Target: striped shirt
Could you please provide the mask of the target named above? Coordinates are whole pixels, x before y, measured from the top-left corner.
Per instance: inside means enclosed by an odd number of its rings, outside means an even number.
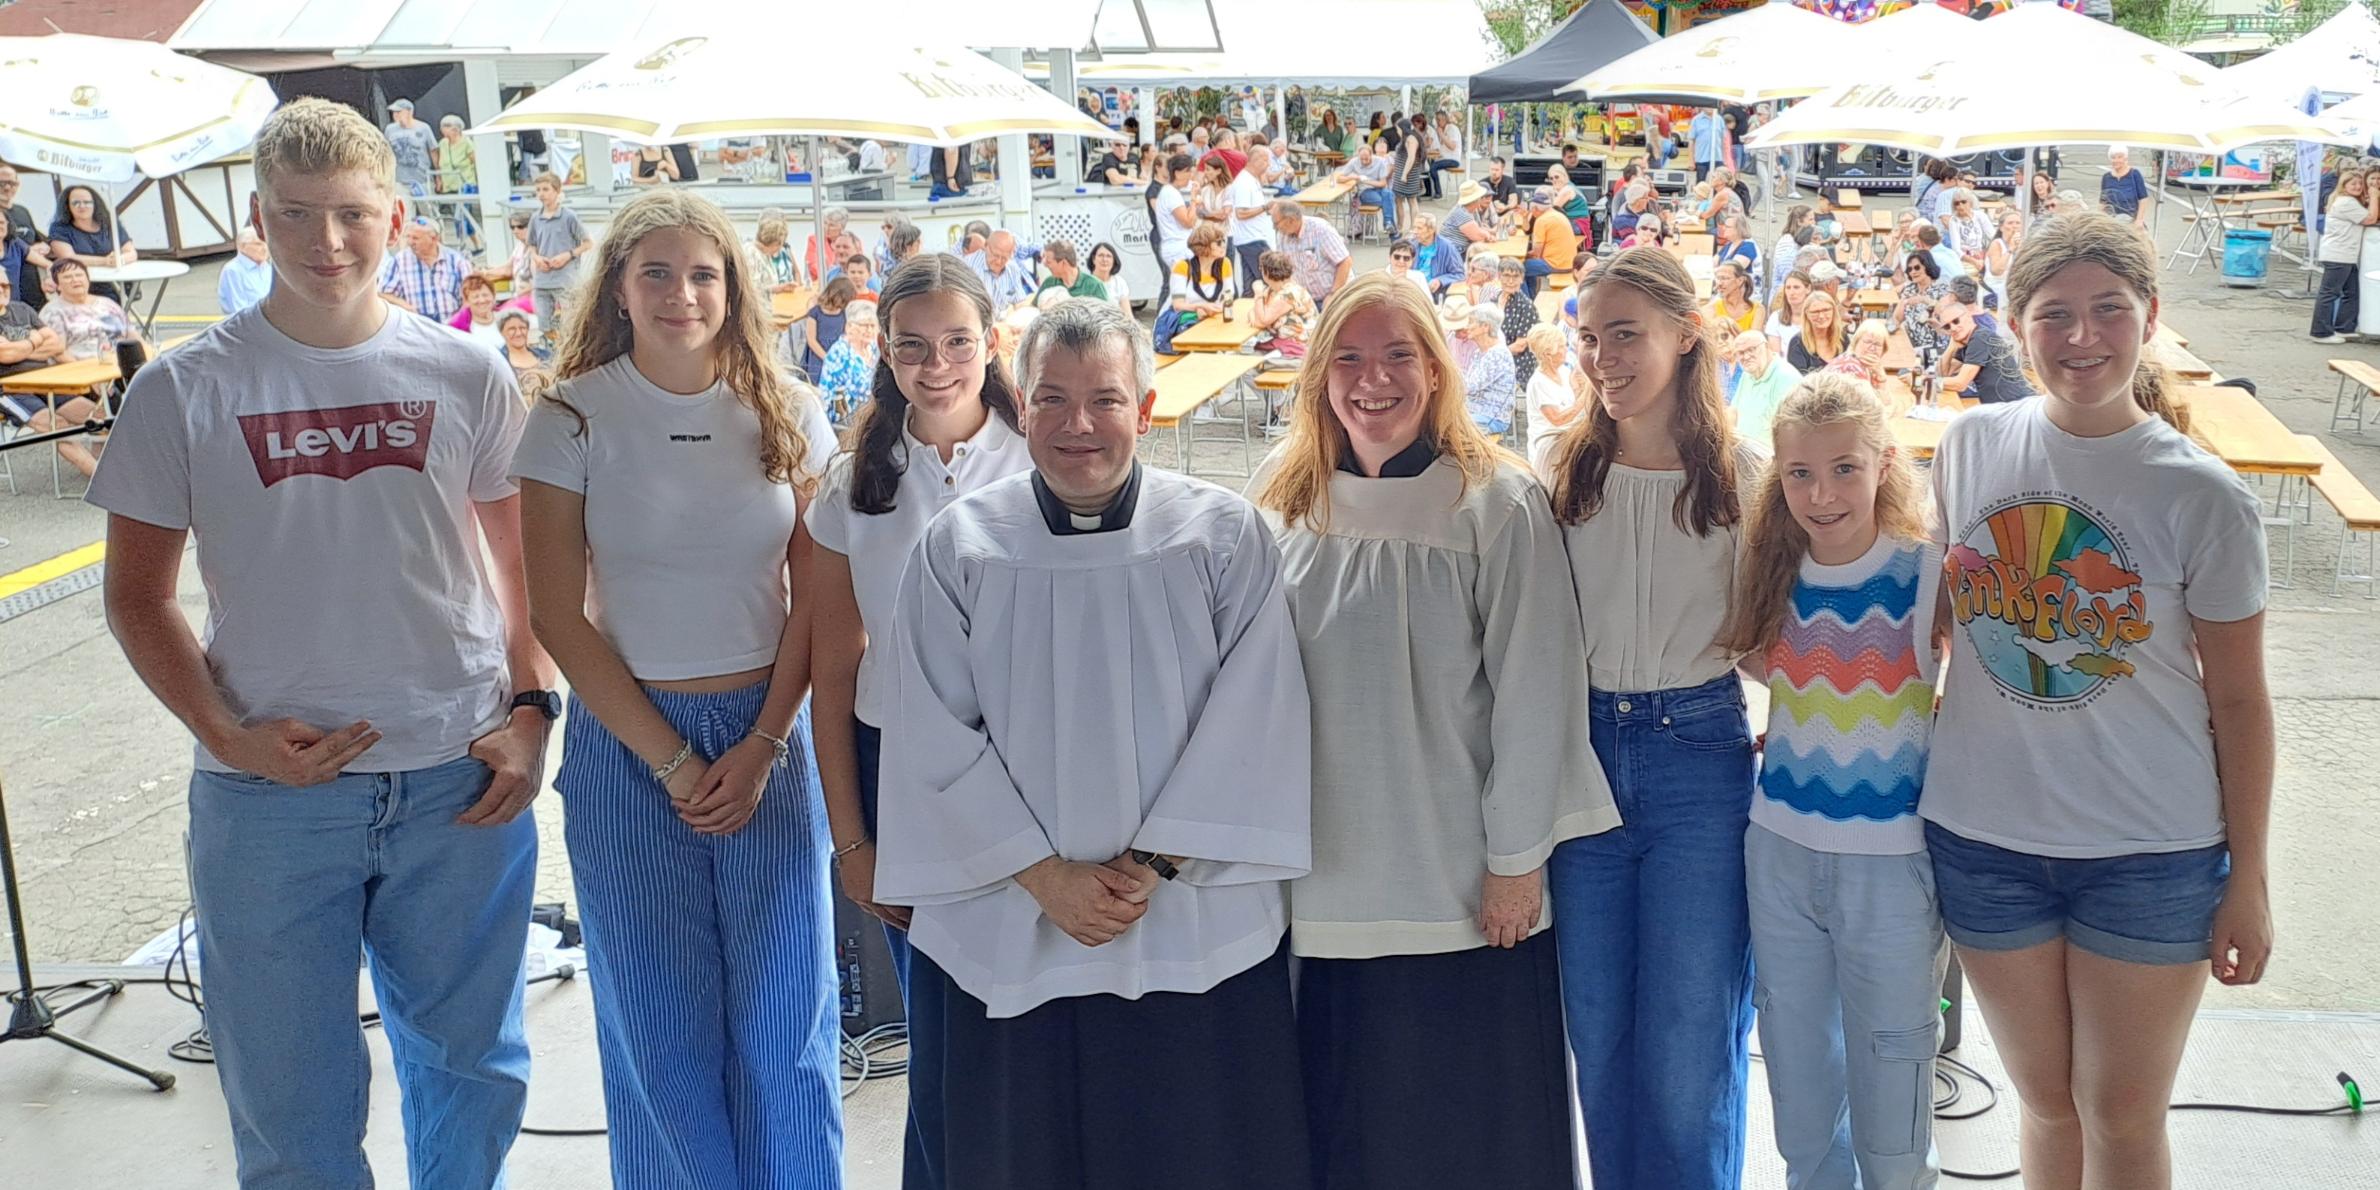
[[[449,322],[462,307],[462,281],[473,272],[471,264],[462,254],[450,248],[441,247],[436,258],[426,263],[411,249],[390,252],[383,262],[380,291],[400,298],[412,306],[417,313],[440,322]]]
[[[1941,571],[1939,547],[1882,537],[1860,560],[1830,567],[1805,559],[1781,633],[1766,657],[1772,708],[1752,821],[1800,845],[1823,852],[1878,855],[1908,854],[1923,851],[1922,824],[1916,813],[1929,746],[1938,663],[1932,644],[1933,609]]]

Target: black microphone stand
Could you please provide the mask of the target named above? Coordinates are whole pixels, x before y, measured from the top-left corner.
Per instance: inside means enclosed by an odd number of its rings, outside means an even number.
[[[163,1070],[146,1069],[127,1059],[58,1030],[57,1019],[120,994],[127,985],[121,980],[99,980],[85,995],[63,1006],[52,1006],[35,985],[21,903],[21,896],[7,823],[4,788],[0,786],[0,884],[4,884],[17,976],[17,990],[6,996],[11,1009],[6,1030],[0,1033],[0,1044],[17,1041],[47,1039],[146,1079],[158,1092],[172,1089],[176,1076]]]

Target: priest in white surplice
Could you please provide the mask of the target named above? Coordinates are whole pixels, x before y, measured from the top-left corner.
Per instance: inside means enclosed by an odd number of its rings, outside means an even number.
[[[1304,1187],[1311,1181],[1284,939],[1286,882],[1309,870],[1310,720],[1305,681],[1274,542],[1256,509],[1232,491],[1136,462],[1156,391],[1147,333],[1111,304],[1075,298],[1041,313],[1017,349],[1023,423],[1035,469],[964,497],[937,516],[907,567],[897,612],[898,712],[885,727],[876,898],[912,907],[909,1190],[1016,1190],[1118,1184],[1223,1190]]]

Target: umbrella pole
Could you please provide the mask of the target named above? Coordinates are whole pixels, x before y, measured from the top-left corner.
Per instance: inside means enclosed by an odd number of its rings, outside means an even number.
[[[823,290],[832,247],[823,241],[823,197],[822,174],[818,162],[819,141],[816,135],[806,137],[808,159],[807,164],[812,186],[813,240],[818,249],[812,284]],[[800,362],[797,351],[796,364]]]

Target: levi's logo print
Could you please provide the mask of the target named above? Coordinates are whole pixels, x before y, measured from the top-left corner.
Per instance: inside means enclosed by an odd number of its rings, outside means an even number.
[[[269,488],[283,480],[302,475],[320,475],[344,481],[377,467],[394,466],[425,472],[430,439],[438,408],[434,400],[376,403],[333,408],[239,415],[241,430],[263,486]]]
[[[2125,655],[2153,635],[2141,581],[2122,538],[2098,512],[2067,496],[2028,492],[1987,507],[1945,556],[1946,577],[1955,621],[1964,629],[1976,656],[2004,698],[2040,710],[2077,709],[2095,700],[2106,688],[2136,672]]]

